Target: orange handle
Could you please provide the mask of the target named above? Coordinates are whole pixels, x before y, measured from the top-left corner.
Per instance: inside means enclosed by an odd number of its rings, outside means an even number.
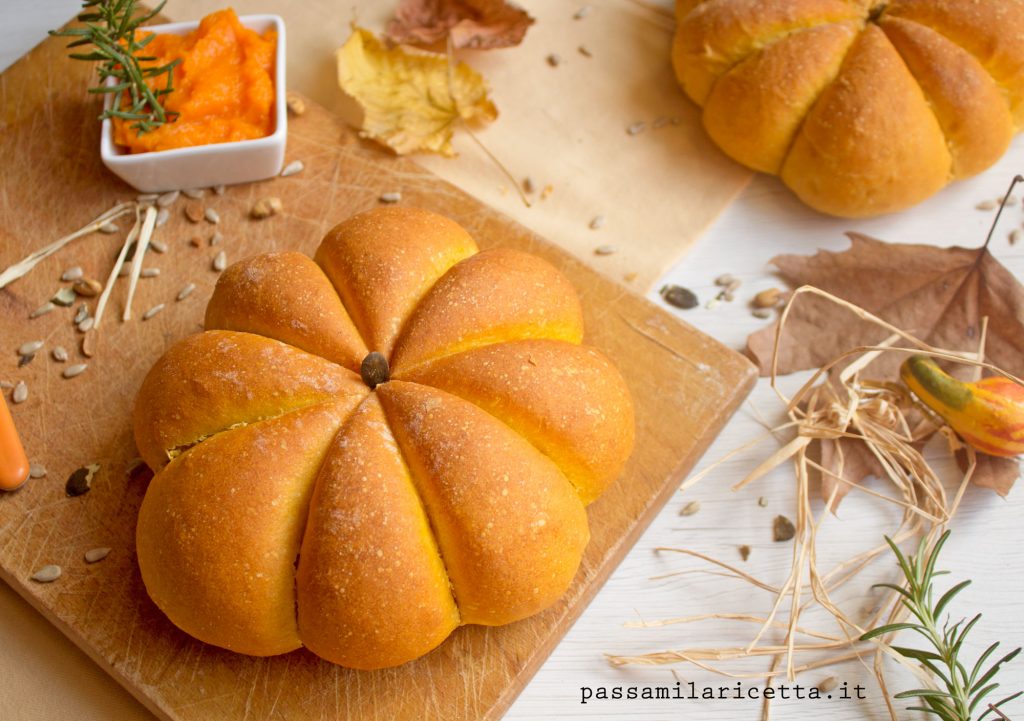
[[[5,400],[0,396],[0,490],[13,490],[21,486],[27,479],[29,475],[29,463]]]

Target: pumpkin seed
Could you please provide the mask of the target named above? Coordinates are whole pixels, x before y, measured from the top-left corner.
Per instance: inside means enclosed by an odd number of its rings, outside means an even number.
[[[146,268],[141,271],[140,277],[145,278],[152,278],[160,276],[160,268],[153,268]]]
[[[114,234],[118,233],[120,229],[118,225],[113,222],[109,221],[102,224],[99,228],[99,232],[106,234]]]
[[[151,249],[158,253],[163,254],[167,252],[168,248],[167,244],[162,241],[155,239],[151,239],[149,245]]]
[[[40,339],[35,341],[29,341],[21,345],[17,350],[18,355],[29,355],[33,354],[42,348],[44,344]]]
[[[186,189],[181,191],[183,195],[190,199],[200,199],[204,197],[205,191],[201,188],[193,188],[191,189]]]
[[[62,374],[65,379],[70,379],[76,377],[84,372],[87,368],[87,364],[83,363],[79,363],[70,366],[65,369]]]
[[[77,326],[78,331],[82,333],[86,333],[92,329],[95,323],[95,318],[90,316],[82,320]]]
[[[613,254],[617,252],[618,250],[617,246],[613,245],[602,245],[597,247],[594,251],[595,255],[601,256],[605,256]]]
[[[670,285],[662,288],[660,292],[665,302],[677,308],[686,310],[694,308],[700,305],[699,300],[695,293],[686,288],[676,285]]]
[[[143,315],[141,319],[145,321],[150,319],[159,313],[165,308],[165,304],[161,303],[149,308]]]
[[[701,503],[698,501],[692,501],[688,503],[680,510],[679,515],[686,517],[694,515],[701,510]]]
[[[67,268],[61,275],[61,281],[69,282],[77,280],[83,277],[84,273],[82,268],[78,266]]]
[[[212,264],[213,270],[219,272],[223,271],[227,265],[227,260],[225,251],[220,251],[214,258]]]
[[[793,523],[786,517],[782,515],[778,515],[774,520],[773,525],[773,539],[777,542],[782,542],[790,540],[794,537],[796,532]]]
[[[66,362],[68,358],[67,350],[62,346],[55,346],[52,351],[51,354],[54,360],[58,362]]]
[[[204,212],[204,217],[206,221],[212,224],[217,224],[220,222],[220,218],[219,214],[215,209],[211,208],[206,208]]]
[[[12,395],[12,402],[15,404],[19,404],[25,402],[28,397],[28,387],[24,380],[18,381],[13,390]]]
[[[57,291],[51,300],[54,303],[61,306],[66,307],[70,306],[74,301],[76,297],[74,290],[70,287],[66,286]]]
[[[401,201],[402,197],[401,193],[396,191],[382,193],[379,197],[379,202],[387,204],[393,204]]]
[[[68,478],[65,485],[65,492],[68,497],[75,497],[83,495],[87,493],[91,490],[91,484],[96,474],[100,469],[100,464],[89,464],[89,465],[76,469]]]
[[[276,214],[282,210],[283,206],[280,199],[276,197],[269,197],[258,200],[253,206],[250,211],[250,216],[255,219],[264,219]]]
[[[286,104],[288,111],[297,116],[302,116],[306,111],[306,105],[302,98],[294,94],[288,93],[286,100]]]
[[[30,319],[34,319],[46,314],[54,310],[57,306],[52,302],[48,301],[38,308],[31,313],[29,317]]]
[[[215,231],[211,236],[208,241],[210,246],[215,246],[220,244],[223,239],[223,235],[219,231]]]
[[[304,163],[300,160],[294,160],[283,168],[280,174],[281,177],[288,177],[300,173],[304,168]]]
[[[187,298],[196,288],[195,284],[190,282],[183,287],[178,293],[176,297],[176,301],[181,301]]]
[[[72,288],[76,294],[82,297],[97,297],[103,290],[103,284],[97,280],[83,277],[74,281]]]
[[[84,555],[85,562],[90,564],[99,562],[105,559],[109,554],[112,548],[106,547],[98,547],[89,550]]]
[[[62,575],[62,570],[60,566],[54,564],[50,564],[42,567],[31,576],[31,580],[40,583],[50,583],[57,580]]]
[[[47,476],[47,469],[40,463],[34,462],[30,464],[29,477],[33,479],[41,478]]]
[[[202,208],[198,203],[187,204],[184,211],[187,220],[193,223],[198,223],[202,220],[204,213]]]
[[[176,202],[180,195],[179,191],[172,191],[161,194],[156,200],[156,205],[160,208],[168,208]]]
[[[747,561],[751,553],[751,547],[745,544],[739,546],[738,550],[742,560]]]
[[[604,215],[596,215],[590,222],[588,227],[592,230],[597,230],[603,227],[606,223],[606,219]]]
[[[170,217],[170,213],[168,208],[162,208],[158,211],[155,223],[155,227],[161,227],[168,222]]]

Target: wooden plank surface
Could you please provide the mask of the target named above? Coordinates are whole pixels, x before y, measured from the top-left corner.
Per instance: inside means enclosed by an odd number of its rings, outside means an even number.
[[[308,114],[290,123],[288,159],[301,159],[307,167],[299,176],[230,189],[220,198],[208,193],[204,203],[220,212],[221,246],[193,248],[188,239],[198,232],[205,241],[215,228],[188,224],[179,201],[159,235],[170,251],[147,258],[146,266],[162,268],[160,277],[141,281],[135,303],[136,317],[155,303],[168,303],[166,310],[149,321],[118,322],[127,284],[122,281],[113,293],[110,312],[97,337],[99,351],[83,375],[66,381],[46,352],[61,343],[77,362],[80,336],[71,326],[72,307],[29,321],[29,313],[53,295],[63,268],[80,264],[93,277],[105,277],[121,242],[120,236],[95,235],[83,238],[0,293],[0,336],[8,350],[0,355],[0,380],[28,382],[29,401],[12,408],[30,457],[47,465],[49,475],[0,498],[0,575],[161,718],[179,721],[257,719],[498,719],[554,647],[751,387],[754,370],[743,358],[587,268],[570,256],[417,166],[359,142],[335,117],[311,103]],[[464,224],[482,247],[505,246],[536,252],[562,269],[578,289],[584,305],[588,340],[619,364],[633,392],[637,413],[637,448],[623,475],[590,511],[592,539],[573,587],[555,607],[528,620],[502,628],[465,627],[429,656],[397,669],[366,673],[335,667],[302,650],[266,660],[244,657],[196,642],[173,627],[146,597],[134,558],[134,524],[147,480],[125,473],[135,453],[128,420],[134,394],[149,366],[170,344],[201,327],[203,308],[217,278],[209,263],[221,248],[231,261],[265,250],[289,248],[311,253],[326,230],[340,220],[375,205],[381,192],[401,190],[404,202],[441,212]],[[133,192],[104,170],[99,162],[97,108],[86,92],[87,70],[62,59],[61,43],[50,40],[0,76],[3,134],[0,146],[0,267],[71,231]],[[90,494],[67,499],[63,482],[73,469],[96,461],[102,466]],[[270,194],[282,197],[286,213],[258,224],[245,218],[254,200]],[[31,339],[46,340],[46,349],[20,370],[14,348]],[[48,562],[63,566],[64,576],[49,586],[32,583],[28,576]],[[98,545],[114,549],[104,563],[86,565],[81,554]],[[188,281],[199,286],[190,299],[175,304],[174,295]]]

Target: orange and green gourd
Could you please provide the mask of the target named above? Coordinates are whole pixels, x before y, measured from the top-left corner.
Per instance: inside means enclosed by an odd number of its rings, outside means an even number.
[[[918,399],[943,418],[964,441],[983,453],[996,456],[1014,457],[1024,453],[1024,387],[1011,379],[1000,376],[987,378],[973,383],[962,382],[944,372],[931,358],[915,355],[904,362],[901,368],[901,378]]]

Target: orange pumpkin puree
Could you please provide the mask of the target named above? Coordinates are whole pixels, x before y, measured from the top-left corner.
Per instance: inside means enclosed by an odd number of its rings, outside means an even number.
[[[160,99],[166,111],[179,113],[174,120],[141,135],[131,126],[134,121],[114,119],[114,141],[136,153],[258,138],[271,134],[274,129],[274,64],[276,32],[269,31],[261,35],[242,26],[234,10],[228,8],[206,16],[196,30],[184,36],[158,34],[143,51],[148,56],[156,56],[155,64],[163,65],[177,58],[182,60],[174,70],[174,90]],[[154,85],[161,86],[167,81],[164,74]]]

